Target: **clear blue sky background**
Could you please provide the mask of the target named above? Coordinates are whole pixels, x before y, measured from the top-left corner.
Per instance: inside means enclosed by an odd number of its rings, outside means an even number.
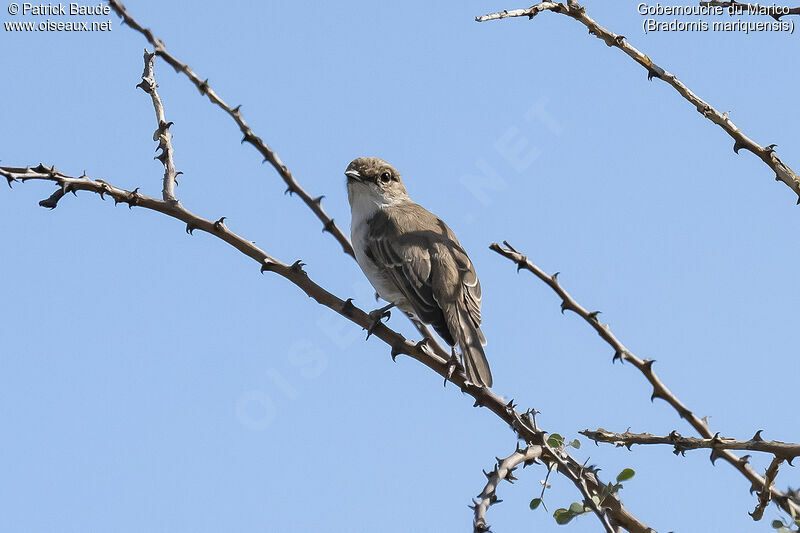
[[[657,359],[655,369],[677,396],[725,436],[748,438],[761,427],[766,438],[799,441],[797,323],[800,212],[793,195],[752,153],[733,154],[732,140],[668,87],[566,17],[554,15],[478,24],[475,15],[526,5],[505,0],[453,2],[164,2],[128,1],[129,11],[211,84],[281,156],[301,182],[349,233],[343,170],[356,155],[380,155],[402,171],[411,196],[450,223],[471,255],[484,287],[484,329],[498,393],[541,411],[540,425],[571,438],[585,428],[694,434],[663,401],[649,402],[651,389],[632,366],[611,365],[612,351],[575,315],[561,316],[556,297],[545,285],[487,249],[491,242],[507,239],[550,273],[559,269],[564,286],[587,307],[603,310],[601,317],[637,355]],[[207,235],[188,236],[175,220],[80,193],[50,212],[36,205],[53,187],[31,182],[0,191],[0,300],[0,531],[453,531],[470,531],[469,503],[486,481],[481,471],[515,449],[514,435],[503,423],[408,357],[392,363],[387,346],[305,297],[297,288]],[[111,15],[111,33],[2,33],[0,159],[7,165],[46,164],[158,195],[163,168],[153,159],[155,118],[149,98],[138,88],[145,40]],[[367,280],[299,200],[283,195],[284,184],[241,137],[233,122],[162,61],[155,70],[172,129],[183,205],[208,218],[228,217],[228,226],[287,262],[302,257],[313,280],[367,308],[374,306]],[[799,168],[797,34],[643,34],[635,2],[590,2],[586,7],[599,23],[623,35],[732,119],[760,144],[775,143],[787,163]],[[746,515],[756,504],[746,480],[725,462],[712,466],[705,451],[676,458],[668,447],[619,450],[584,440],[575,457],[600,465],[607,480],[626,466],[638,472],[621,493],[629,510],[660,531],[767,531],[779,512],[772,506],[758,525]],[[527,509],[546,471],[533,466],[513,486],[504,484],[488,519],[497,532],[558,530],[549,512]],[[551,511],[579,498],[572,484],[557,476],[545,499]],[[597,531],[595,518],[585,515],[563,530]],[[783,469],[777,486],[800,485],[796,469]],[[523,142],[527,160],[503,155],[514,142]],[[414,337],[405,319],[394,315],[390,325]]]

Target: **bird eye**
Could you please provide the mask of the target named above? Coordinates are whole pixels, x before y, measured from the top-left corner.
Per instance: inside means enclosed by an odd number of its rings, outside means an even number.
[[[380,176],[381,181],[384,183],[388,183],[391,179],[391,175],[388,171],[384,171]]]

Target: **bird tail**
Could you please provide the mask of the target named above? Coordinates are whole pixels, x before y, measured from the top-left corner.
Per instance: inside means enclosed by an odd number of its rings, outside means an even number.
[[[483,347],[487,342],[479,326],[474,322],[465,308],[458,306],[458,325],[456,339],[460,347],[462,363],[466,372],[467,379],[474,384],[488,388],[492,386],[492,376]]]

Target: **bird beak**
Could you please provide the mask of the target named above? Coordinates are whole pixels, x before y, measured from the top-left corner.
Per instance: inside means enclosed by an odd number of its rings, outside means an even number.
[[[345,173],[348,179],[352,179],[357,181],[361,181],[361,177],[359,172],[355,170],[347,170]]]

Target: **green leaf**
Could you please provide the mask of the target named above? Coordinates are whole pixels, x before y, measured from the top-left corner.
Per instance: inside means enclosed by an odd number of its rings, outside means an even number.
[[[562,525],[566,524],[573,519],[575,515],[568,510],[563,508],[559,508],[554,512],[553,516],[558,525]]]
[[[772,527],[775,529],[779,529],[783,527],[785,527],[783,522],[780,520],[773,520],[771,524],[771,528]]]
[[[564,437],[559,434],[555,433],[548,436],[547,440],[547,444],[551,447],[556,448],[561,448],[564,444]]]
[[[529,505],[530,509],[533,510],[537,509],[542,502],[541,498],[536,498],[532,499]]]
[[[581,445],[580,441],[578,439],[574,439],[570,444],[570,446],[574,447],[575,449],[579,449]]]
[[[624,470],[619,473],[616,479],[618,483],[619,482],[626,481],[633,478],[635,474],[634,470],[629,468],[625,468]]]
[[[598,508],[601,504],[601,500],[599,496],[595,494],[595,495],[592,496],[592,500]]]
[[[578,502],[573,502],[570,506],[568,511],[576,515],[585,513],[585,509],[583,504]]]

